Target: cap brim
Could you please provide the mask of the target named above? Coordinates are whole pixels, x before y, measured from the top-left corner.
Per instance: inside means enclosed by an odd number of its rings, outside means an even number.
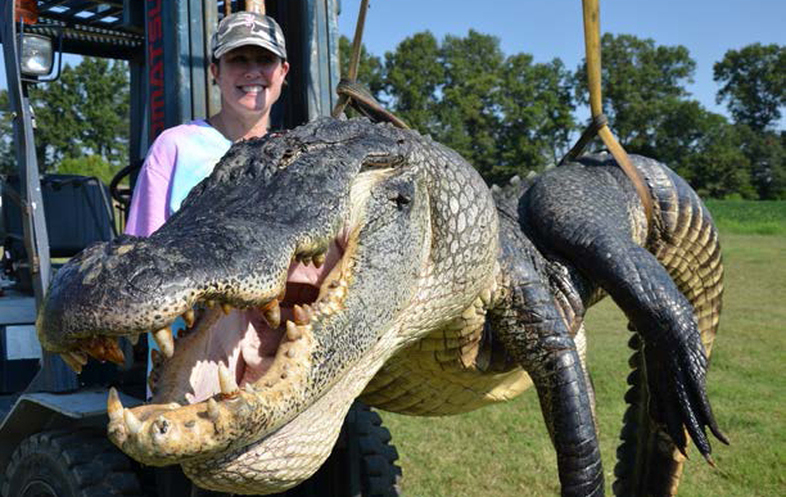
[[[267,50],[279,57],[283,60],[287,59],[286,54],[280,47],[269,42],[261,40],[242,40],[237,42],[227,44],[221,47],[214,52],[213,56],[217,59],[234,49],[244,46],[257,46]]]

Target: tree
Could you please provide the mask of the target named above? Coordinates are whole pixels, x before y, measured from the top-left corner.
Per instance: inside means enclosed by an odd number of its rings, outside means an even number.
[[[608,115],[611,127],[624,147],[634,150],[645,150],[652,147],[657,124],[676,102],[687,99],[688,93],[684,85],[691,82],[696,65],[685,46],[657,46],[652,39],[641,39],[631,35],[614,35],[606,33],[602,37],[602,90],[604,111]],[[586,67],[584,63],[576,72],[577,99],[585,106],[588,102]]]
[[[783,145],[786,132],[777,133],[769,130],[755,130],[744,124],[737,124],[736,128],[740,136],[740,149],[750,162],[751,186],[756,190],[758,198],[764,200],[776,200],[786,198],[786,150]]]
[[[385,81],[384,92],[389,98],[389,103],[398,115],[409,125],[423,133],[434,134],[440,130],[437,107],[438,99],[437,94],[445,81],[445,71],[441,58],[439,45],[433,34],[427,31],[412,36],[400,42],[394,51],[385,54]]]
[[[456,150],[480,171],[488,182],[503,182],[515,174],[524,174],[531,169],[540,169],[553,162],[566,150],[570,133],[574,127],[571,77],[558,58],[546,64],[534,63],[531,54],[520,54],[504,57],[497,38],[470,30],[466,37],[446,36],[440,44],[430,32],[418,33],[406,39],[385,56],[385,93],[394,111],[415,128]]]
[[[15,172],[16,168],[15,164],[16,162],[13,144],[13,130],[10,111],[10,104],[7,90],[0,90],[0,174],[9,174]]]
[[[748,125],[752,130],[761,131],[777,124],[782,115],[781,110],[786,104],[786,47],[775,44],[765,45],[756,43],[737,50],[728,50],[723,59],[714,65],[714,80],[722,85],[716,96],[717,103],[727,102],[728,108],[737,123]]]
[[[512,174],[520,174],[523,169],[541,169],[560,160],[571,146],[571,136],[576,127],[573,115],[572,81],[570,74],[558,58],[548,63],[534,63],[531,54],[517,54],[507,58],[502,68],[501,91],[501,110],[504,117],[500,138],[501,158],[495,174],[503,176],[497,180],[505,181]]]
[[[699,152],[687,156],[678,172],[682,175],[701,196],[707,196],[715,198],[726,198],[732,196],[740,196],[751,199],[756,198],[755,191],[750,184],[751,172],[750,162],[742,151],[741,142],[742,137],[737,128],[727,122],[723,122],[711,127],[708,133],[703,136],[699,145]]]
[[[76,158],[67,157],[62,160],[58,166],[58,173],[63,174],[73,174],[96,177],[106,184],[109,185],[117,171],[101,155],[89,155]]]
[[[440,52],[446,80],[441,88],[442,97],[436,108],[443,128],[436,134],[439,141],[454,149],[478,169],[488,179],[495,179],[492,173],[498,162],[498,141],[503,119],[501,105],[501,70],[504,60],[497,38],[470,30],[466,38],[447,35],[443,41]]]
[[[32,89],[30,101],[33,106],[37,124],[36,145],[40,165],[43,171],[55,170],[62,158],[96,154],[118,169],[127,162],[129,127],[129,92],[127,68],[124,62],[113,62],[96,58],[85,58],[75,67],[65,66],[58,80]]]

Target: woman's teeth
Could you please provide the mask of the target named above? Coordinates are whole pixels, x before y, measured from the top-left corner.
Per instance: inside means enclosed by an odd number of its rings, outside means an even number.
[[[260,85],[246,85],[241,87],[242,91],[246,92],[247,93],[258,93],[262,91],[263,87]]]

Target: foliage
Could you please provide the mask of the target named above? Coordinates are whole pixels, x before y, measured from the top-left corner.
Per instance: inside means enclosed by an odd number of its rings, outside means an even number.
[[[744,124],[757,131],[762,131],[778,123],[782,115],[781,110],[786,104],[786,47],[775,44],[765,45],[755,43],[738,50],[728,50],[723,59],[714,65],[714,80],[722,85],[717,94],[717,103],[726,101],[730,112],[738,123]]]
[[[129,128],[129,92],[127,68],[124,62],[88,57],[75,67],[65,66],[58,80],[35,88],[31,91],[31,100],[37,121],[36,146],[41,167],[45,171],[55,169],[58,162],[64,158],[95,154],[117,167],[127,161]]]
[[[445,77],[445,69],[440,58],[440,48],[438,42],[431,32],[426,31],[412,36],[400,42],[395,51],[385,53],[385,93],[389,96],[391,105],[397,114],[411,126],[423,133],[435,135],[442,128],[437,103],[438,99],[437,94],[441,90]]]
[[[609,115],[610,126],[628,152],[653,157],[669,165],[688,180],[702,195],[717,198],[725,198],[734,195],[741,198],[781,198],[786,194],[782,140],[774,133],[751,129],[743,123],[729,123],[725,117],[707,110],[689,96],[683,85],[691,80],[695,65],[685,46],[663,47],[649,39],[643,40],[631,35],[606,35],[602,37],[603,53],[603,86],[604,108]],[[582,65],[575,73],[577,98],[587,104],[586,67]]]
[[[62,174],[76,174],[86,176],[91,176],[99,178],[104,184],[109,185],[115,174],[119,171],[119,167],[114,167],[102,157],[98,155],[88,155],[75,158],[66,157],[58,164],[57,173]]]
[[[502,68],[502,95],[501,108],[506,120],[506,124],[501,131],[502,141],[501,166],[512,170],[517,166],[516,161],[531,165],[557,164],[572,144],[571,138],[576,126],[573,116],[574,106],[572,96],[572,85],[571,76],[559,58],[547,63],[534,63],[531,54],[519,54],[508,57]]]
[[[558,59],[546,64],[534,63],[530,54],[518,54],[506,57],[502,52],[497,38],[470,30],[465,37],[447,35],[441,43],[429,32],[418,33],[404,40],[385,56],[385,82],[384,93],[394,111],[413,127],[456,150],[479,170],[488,182],[503,182],[515,174],[523,175],[531,169],[540,169],[553,163],[567,151],[570,134],[575,127],[572,114],[574,108],[569,74]]]
[[[756,191],[759,198],[767,200],[786,199],[786,133],[782,132],[778,133],[768,130],[756,131],[744,124],[738,124],[736,128],[740,136],[740,147],[750,163],[751,184]]]
[[[30,100],[36,124],[35,141],[39,167],[42,172],[64,172],[64,167],[69,173],[92,174],[101,171],[102,178],[106,170],[118,169],[126,164],[128,155],[129,117],[129,89],[127,69],[125,62],[94,58],[84,58],[76,67],[64,66],[60,78],[53,82],[30,88]],[[12,126],[8,111],[8,94],[4,89],[0,96],[0,172],[16,172],[15,157],[11,140]],[[89,169],[83,172],[73,168],[82,164]]]
[[[0,174],[10,174],[14,172],[16,162],[14,148],[13,133],[10,110],[10,104],[7,90],[0,90]]]
[[[676,104],[685,100],[688,95],[684,85],[691,82],[696,65],[685,46],[668,47],[656,45],[653,39],[642,39],[626,34],[616,36],[607,33],[602,36],[602,85],[603,107],[613,129],[623,146],[632,150],[640,150],[653,145],[658,125],[673,109]],[[589,93],[587,87],[586,66],[582,65],[575,73],[577,97],[582,104],[587,105]]]

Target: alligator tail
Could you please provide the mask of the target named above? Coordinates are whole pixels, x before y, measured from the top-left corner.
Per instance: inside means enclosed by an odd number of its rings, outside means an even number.
[[[637,165],[647,178],[655,201],[653,220],[647,245],[648,250],[653,253],[694,308],[694,312],[708,359],[718,326],[723,288],[723,268],[718,234],[707,209],[696,194],[684,181],[671,171],[650,161],[637,158]],[[616,496],[659,496],[676,494],[685,458],[662,427],[654,423],[648,414],[649,393],[641,338],[635,333],[628,344],[634,351],[629,361],[632,371],[628,378],[629,389],[625,396],[628,407],[625,413],[621,435],[622,443],[618,449],[613,489]]]

